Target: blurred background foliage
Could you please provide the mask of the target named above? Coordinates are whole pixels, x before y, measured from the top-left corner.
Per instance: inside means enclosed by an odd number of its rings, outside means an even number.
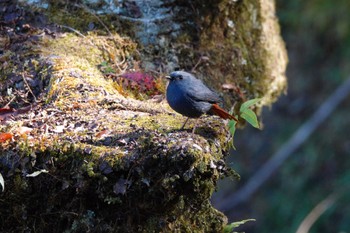
[[[236,133],[236,151],[229,157],[232,167],[240,173],[242,181],[223,180],[213,198],[214,205],[227,198],[242,187],[252,176],[291,136],[317,109],[337,87],[350,77],[350,0],[344,0],[292,0],[276,0],[277,12],[290,60],[287,72],[288,80],[288,90],[271,109],[265,109],[262,116],[264,127],[261,132],[248,126],[243,130]],[[239,205],[232,209],[225,212],[231,222],[254,217],[256,221],[248,223],[240,230],[252,233],[296,232],[301,223],[314,207],[334,192],[339,192],[345,188],[345,193],[320,216],[312,227],[309,233],[350,232],[350,190],[350,98],[349,96],[311,136],[248,201]]]

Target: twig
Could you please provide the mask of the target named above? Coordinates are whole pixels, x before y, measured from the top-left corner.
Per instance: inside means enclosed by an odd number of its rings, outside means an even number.
[[[96,45],[95,45],[93,41],[87,37],[77,30],[71,27],[63,25],[59,25],[59,27],[65,28],[71,31],[84,38],[87,39],[87,40],[90,44],[98,49],[101,49]]]
[[[243,187],[217,204],[217,208],[224,210],[228,210],[233,208],[239,204],[248,200],[257,190],[283,163],[293,152],[303,144],[316,129],[335,109],[350,93],[350,76],[343,84],[336,89],[333,93],[317,110],[292,136],[286,143],[282,145],[278,151],[257,171]]]
[[[146,24],[153,23],[159,21],[164,20],[170,17],[170,15],[168,14],[164,14],[164,15],[156,17],[148,18],[134,18],[126,16],[118,15],[119,18],[133,22],[137,22]]]
[[[78,4],[77,6],[82,8],[96,18],[99,22],[106,30],[109,34],[109,35],[113,37],[113,35],[104,22],[91,10],[84,4]]]
[[[23,80],[27,87],[29,91],[32,95],[34,98],[35,102],[37,102],[37,100],[28,83],[23,74],[21,75]]]
[[[7,108],[10,104],[10,103],[14,102],[13,101],[16,97],[17,96],[13,96],[9,102],[4,106],[3,107],[3,108]]]
[[[315,206],[311,211],[305,218],[299,226],[296,232],[297,233],[308,233],[309,231],[312,226],[321,215],[328,209],[332,206],[339,197],[340,196],[339,193],[333,193],[330,195]]]
[[[81,33],[77,30],[71,27],[63,25],[59,25],[60,27],[65,28],[71,31],[72,31],[80,36],[84,38],[86,38],[86,36]]]
[[[205,56],[201,56],[198,60],[197,62],[191,70],[191,72],[194,72],[201,62],[202,64],[202,61],[208,61],[209,59],[209,57]]]

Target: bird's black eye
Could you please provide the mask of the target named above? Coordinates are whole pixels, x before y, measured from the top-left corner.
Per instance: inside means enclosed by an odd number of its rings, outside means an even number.
[[[183,78],[183,76],[182,75],[178,75],[178,79],[182,80]]]

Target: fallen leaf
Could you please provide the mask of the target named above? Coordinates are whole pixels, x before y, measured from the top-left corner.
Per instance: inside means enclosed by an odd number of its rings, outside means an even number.
[[[13,138],[13,134],[11,133],[0,133],[0,142],[4,142]]]
[[[34,105],[29,105],[25,107],[20,108],[16,110],[15,115],[23,114],[26,113],[32,109],[36,104],[32,104]]]
[[[160,95],[162,94],[158,95],[154,95],[151,100],[152,102],[159,103],[164,99],[164,95]]]
[[[32,109],[35,105],[30,105],[16,110],[12,108],[0,108],[0,121],[5,121],[9,118],[15,116],[26,113]]]
[[[48,173],[48,171],[44,169],[41,169],[41,170],[33,172],[34,173],[28,174],[27,173],[26,177],[35,177],[41,174],[42,173]]]
[[[21,126],[23,127],[19,127],[16,131],[16,133],[18,133],[20,135],[25,135],[29,133],[34,129],[32,128],[28,128],[30,127]]]
[[[0,121],[5,120],[10,117],[14,115],[15,111],[15,109],[11,108],[0,108]]]
[[[63,131],[65,128],[65,126],[63,125],[58,125],[60,126],[56,126],[56,128],[52,131],[58,133],[63,133]]]
[[[116,194],[120,194],[124,195],[126,192],[128,183],[129,183],[126,179],[120,178],[117,182],[113,187],[113,192]]]
[[[4,180],[2,175],[0,172],[0,184],[2,188],[2,193],[4,191],[5,187]]]
[[[103,130],[101,131],[97,133],[96,133],[95,137],[98,138],[104,137],[108,135],[109,135],[109,131],[107,130]]]
[[[11,113],[15,111],[13,108],[0,108],[0,115],[5,114]]]
[[[228,83],[224,83],[226,84],[222,84],[222,88],[223,90],[227,90],[232,91],[236,89],[236,86],[234,84]]]

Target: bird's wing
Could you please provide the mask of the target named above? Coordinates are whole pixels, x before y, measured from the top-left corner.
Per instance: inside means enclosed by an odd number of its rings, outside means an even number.
[[[195,101],[201,102],[218,103],[222,102],[222,101],[218,94],[217,94],[201,82],[203,81],[198,80],[198,82],[194,85],[191,86],[191,91],[186,93],[188,96]]]

